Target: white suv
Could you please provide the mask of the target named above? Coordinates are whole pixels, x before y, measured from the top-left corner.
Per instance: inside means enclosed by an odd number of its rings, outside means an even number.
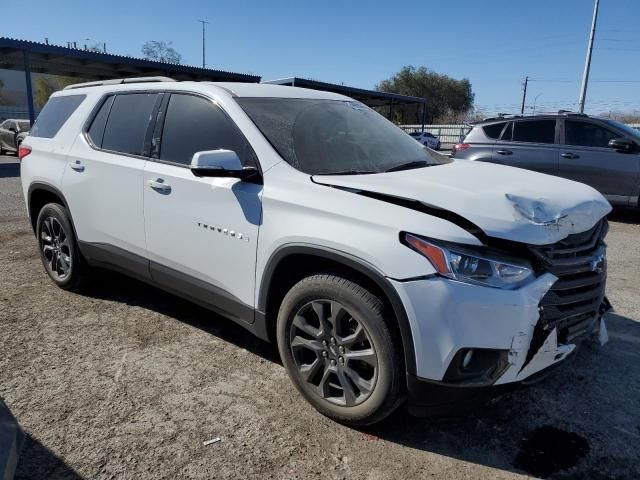
[[[298,391],[320,412],[343,423],[366,424],[382,420],[407,398],[411,413],[430,413],[476,404],[486,397],[537,378],[570,355],[585,336],[604,325],[606,263],[604,239],[610,205],[596,190],[576,182],[505,166],[452,160],[422,146],[370,108],[345,96],[307,89],[259,84],[179,82],[153,77],[75,85],[52,95],[20,149],[23,190],[45,269],[56,284],[70,290],[89,280],[93,266],[115,269],[200,304],[236,322],[263,339],[276,342],[284,365]]]

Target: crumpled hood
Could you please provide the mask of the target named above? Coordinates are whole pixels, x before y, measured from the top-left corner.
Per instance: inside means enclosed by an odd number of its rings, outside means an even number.
[[[454,159],[451,163],[430,167],[378,174],[360,175],[316,175],[312,177],[315,183],[418,201],[427,206],[449,211],[463,217],[478,226],[488,236],[531,244],[543,245],[557,242],[571,234],[585,231],[591,228],[604,216],[611,211],[611,206],[601,194],[587,185],[557,177],[521,169],[488,163],[459,160]],[[425,231],[416,233],[428,235],[428,224]]]

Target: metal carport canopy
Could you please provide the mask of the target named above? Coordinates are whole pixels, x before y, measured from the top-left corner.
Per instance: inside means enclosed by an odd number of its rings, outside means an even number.
[[[394,93],[363,89],[349,86],[329,83],[296,77],[285,78],[267,81],[261,83],[291,86],[327,91],[344,95],[355,99],[371,107],[378,106],[389,106],[389,113],[388,118],[392,120],[394,113],[395,105],[422,104],[422,118],[423,130],[426,116],[426,107],[427,101],[425,98],[403,95]]]
[[[131,57],[111,54],[15,39],[0,37],[0,69],[19,70],[25,72],[29,113],[31,122],[34,116],[33,95],[30,72],[59,75],[89,79],[102,80],[118,78],[149,76],[166,76],[178,80],[244,82],[256,83],[260,81],[261,76],[209,69],[177,64],[166,63]]]

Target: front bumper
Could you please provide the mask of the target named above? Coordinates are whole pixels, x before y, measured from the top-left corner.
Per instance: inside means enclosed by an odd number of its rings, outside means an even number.
[[[453,410],[459,411],[474,407],[490,399],[539,380],[574,353],[578,342],[561,344],[555,327],[540,340],[540,326],[543,299],[558,279],[548,272],[528,285],[516,290],[503,290],[467,284],[440,277],[433,277],[410,281],[392,281],[406,309],[412,331],[416,358],[416,375],[408,375],[409,410],[415,414],[440,414]],[[461,353],[470,350],[476,352],[488,352],[485,358],[495,359],[495,365],[485,362],[487,374],[468,379],[459,376],[452,381],[452,367],[460,363]]]
[[[391,280],[406,309],[413,336],[417,377],[429,380],[442,381],[453,358],[460,349],[475,349],[506,351],[508,366],[493,383],[499,384],[522,380],[521,371],[527,360],[527,355],[536,325],[540,317],[539,306],[540,301],[558,278],[548,272],[526,286],[515,290],[504,290],[463,283],[436,276],[412,281],[399,281]],[[562,357],[525,372],[530,375],[560,360],[569,353],[564,347],[560,353]]]

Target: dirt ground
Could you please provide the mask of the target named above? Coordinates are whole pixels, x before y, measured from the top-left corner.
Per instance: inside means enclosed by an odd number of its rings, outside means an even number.
[[[278,359],[275,348],[256,339],[231,322],[153,288],[115,274],[105,274],[81,294],[65,292],[51,284],[42,267],[23,204],[19,180],[11,168],[0,168],[0,393],[26,431],[29,437],[18,468],[17,478],[79,479],[248,478],[410,479],[517,478],[528,474],[566,479],[640,478],[640,233],[640,215],[626,211],[614,213],[608,238],[610,269],[608,295],[616,311],[607,317],[610,342],[602,348],[595,345],[580,349],[573,362],[536,386],[513,394],[473,414],[457,418],[415,419],[400,411],[374,429],[358,430],[341,426],[317,414],[295,391]],[[221,440],[205,447],[202,442],[217,437]]]

